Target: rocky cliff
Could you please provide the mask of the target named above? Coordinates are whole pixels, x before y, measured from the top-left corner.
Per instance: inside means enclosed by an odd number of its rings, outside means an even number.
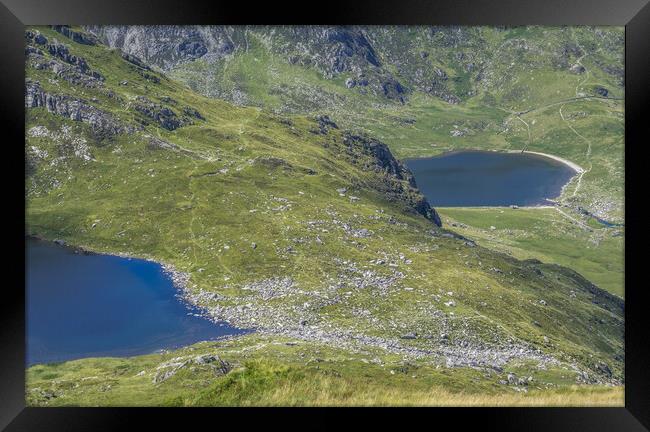
[[[49,112],[75,121],[79,121],[88,124],[97,136],[108,137],[119,134],[135,132],[138,128],[132,125],[122,123],[109,113],[92,105],[87,101],[64,94],[59,94],[47,92],[41,87],[39,82],[35,82],[28,79],[25,85],[25,108],[34,108],[43,107]]]
[[[224,62],[251,55],[259,61],[270,56],[286,64],[317,71],[327,79],[343,83],[349,93],[372,94],[388,102],[406,103],[414,91],[437,97],[450,104],[457,104],[477,96],[484,92],[498,93],[510,87],[522,85],[517,78],[523,69],[548,69],[553,72],[572,73],[580,66],[575,60],[588,53],[598,60],[595,65],[599,72],[620,80],[622,68],[600,60],[603,54],[616,55],[617,44],[622,43],[620,32],[594,29],[582,45],[567,41],[566,29],[557,28],[489,27],[425,26],[400,27],[388,26],[174,26],[88,26],[87,29],[110,46],[119,48],[167,71],[183,68],[184,64],[200,60],[219,73],[213,78],[217,83],[226,70]],[[236,91],[221,93],[235,100],[248,90],[245,82],[235,83]],[[600,53],[595,50],[591,39],[602,40]]]
[[[443,226],[437,211],[431,207],[426,198],[418,189],[414,176],[404,164],[393,156],[386,144],[366,136],[362,136],[344,133],[344,144],[352,148],[356,147],[364,154],[372,157],[374,165],[366,167],[385,174],[383,181],[374,183],[375,187],[387,196],[389,200],[401,202],[411,209],[432,221],[438,226]]]

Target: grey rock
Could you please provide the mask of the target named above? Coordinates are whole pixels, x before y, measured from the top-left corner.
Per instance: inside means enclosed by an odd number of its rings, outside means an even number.
[[[167,149],[168,150],[177,150],[180,148],[176,145],[168,142],[158,138],[152,137],[154,138],[150,138],[147,144],[147,148],[151,150]]]
[[[136,128],[122,123],[116,119],[110,114],[95,107],[83,100],[74,98],[66,95],[59,95],[46,92],[41,88],[39,83],[27,80],[25,86],[25,104],[26,108],[44,107],[48,112],[68,118],[72,120],[86,123],[90,125],[94,133],[96,133],[98,138],[108,137],[124,133],[131,133],[135,132]]]
[[[134,55],[126,53],[127,52],[122,52],[121,55],[123,59],[132,64],[142,69],[148,70],[152,69],[141,60],[141,59]]]
[[[612,375],[612,372],[608,365],[606,363],[602,362],[596,364],[596,369],[601,373],[609,377],[613,376]]]
[[[432,221],[438,226],[442,225],[439,215],[430,205],[424,196],[417,188],[414,176],[407,167],[393,156],[386,144],[364,135],[356,135],[345,132],[343,140],[344,144],[352,150],[360,151],[364,154],[373,158],[374,165],[367,168],[386,173],[386,182],[375,185],[377,190],[385,193],[389,199],[403,202],[411,209]]]
[[[598,95],[602,96],[603,97],[607,97],[609,93],[609,92],[606,88],[598,86],[596,88],[595,86],[594,92]]]
[[[412,332],[405,334],[400,337],[403,339],[416,339],[417,337],[417,333],[413,332]]]
[[[324,135],[328,133],[330,129],[338,129],[338,125],[333,121],[326,115],[320,115],[315,118],[318,124],[318,129],[311,130],[312,133]]]
[[[26,34],[28,59],[32,66],[41,70],[49,70],[53,72],[58,76],[74,84],[79,84],[89,87],[96,87],[100,85],[104,78],[100,73],[92,69],[84,58],[71,54],[67,46],[60,43],[55,40],[50,41],[41,34],[36,32],[27,31]],[[49,57],[45,56],[45,52],[49,53]]]
[[[571,72],[575,74],[582,74],[586,71],[584,67],[582,65],[575,63],[577,64],[572,65],[570,69],[569,68],[570,72]]]
[[[172,131],[181,127],[192,123],[191,119],[179,118],[177,115],[172,109],[166,106],[158,104],[143,96],[138,96],[133,107],[136,111],[142,114],[149,119],[154,121],[163,128]]]
[[[99,42],[97,37],[91,34],[77,31],[72,29],[66,25],[53,25],[52,28],[59,33],[69,38],[75,42],[86,45],[90,45],[93,46],[98,44]]]
[[[188,116],[196,118],[200,120],[205,120],[205,119],[199,111],[192,107],[187,106],[183,110],[184,114]]]

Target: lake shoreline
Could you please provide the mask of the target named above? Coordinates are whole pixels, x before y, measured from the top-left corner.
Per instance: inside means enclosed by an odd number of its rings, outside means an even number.
[[[584,172],[580,166],[557,156],[536,152],[524,152],[512,150],[465,150],[458,149],[434,156],[414,159],[404,159],[404,163],[414,176],[419,190],[426,196],[428,201],[435,207],[537,207],[552,204],[553,199],[561,199],[566,193],[566,188],[580,175]]]
[[[496,153],[521,154],[531,154],[549,158],[562,163],[574,170],[578,175],[586,171],[583,168],[574,162],[558,156],[546,153],[533,151],[507,150],[497,150],[499,149],[490,150],[471,148],[465,148],[461,149],[455,149],[450,151],[446,151],[432,156],[414,157],[410,157],[399,159],[403,162],[420,160],[452,155],[458,153],[469,151],[475,152]]]
[[[64,249],[71,253],[78,255],[114,257],[130,260],[136,260],[157,265],[174,289],[173,297],[186,311],[186,315],[190,315],[204,319],[214,325],[220,327],[227,326],[232,328],[235,332],[231,334],[216,335],[187,344],[164,346],[154,349],[150,352],[117,354],[105,354],[76,357],[60,361],[62,362],[97,357],[126,358],[139,355],[155,354],[177,349],[201,342],[210,342],[235,338],[251,333],[254,329],[237,327],[227,320],[219,319],[211,313],[207,307],[202,305],[200,301],[203,291],[194,293],[190,281],[190,274],[177,270],[174,265],[153,258],[149,256],[140,256],[124,252],[98,251],[87,246],[73,245],[59,238],[49,238],[43,235],[34,233],[26,233],[25,238],[26,242],[33,241],[45,243],[52,247]],[[27,362],[27,368],[44,362],[37,361]]]
[[[556,161],[560,162],[568,166],[574,170],[578,174],[584,173],[586,171],[581,167],[573,162],[555,155],[545,153],[532,151],[516,151],[508,151],[508,153],[532,154],[541,156],[552,159]]]
[[[174,287],[179,291],[178,297],[182,303],[201,312],[201,316],[215,323],[222,322],[215,319],[209,312],[206,307],[200,305],[198,301],[199,297],[193,293],[189,287],[190,274],[185,272],[180,271],[172,264],[146,256],[139,256],[123,252],[105,252],[94,250],[86,246],[78,245],[73,245],[63,240],[57,239],[53,240],[38,234],[30,233],[25,236],[26,239],[34,239],[39,241],[51,243],[57,246],[71,250],[72,252],[87,255],[95,255],[112,256],[129,259],[141,260],[159,265],[163,271],[170,279]]]

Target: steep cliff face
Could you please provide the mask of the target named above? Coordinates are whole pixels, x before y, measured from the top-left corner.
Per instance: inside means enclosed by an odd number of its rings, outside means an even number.
[[[595,28],[583,36],[582,45],[566,41],[573,36],[568,29],[556,28],[425,26],[402,27],[386,26],[274,26],[89,26],[88,29],[110,46],[119,48],[165,70],[186,70],[188,63],[198,60],[205,62],[207,69],[214,72],[212,87],[223,84],[226,68],[225,63],[251,55],[262,69],[268,66],[261,59],[271,57],[283,63],[317,71],[327,80],[343,81],[343,92],[355,94],[372,94],[387,102],[407,103],[414,92],[424,93],[454,105],[488,93],[499,93],[511,87],[522,87],[518,77],[526,70],[541,69],[566,75],[575,72],[577,59],[586,54],[595,58],[595,70],[620,80],[623,58],[617,58],[617,65],[602,61],[603,54],[616,59],[622,33]],[[236,100],[249,91],[245,77],[228,84],[237,86],[237,92],[225,92],[221,94]],[[600,53],[595,49],[592,40],[601,40]]]
[[[240,31],[234,28],[218,26],[86,26],[86,29],[95,34],[105,43],[112,48],[118,48],[127,53],[138,57],[164,70],[168,70],[179,64],[207,56],[213,59],[221,57],[232,53],[237,45],[242,44]]]
[[[47,92],[41,87],[39,82],[35,82],[28,79],[25,85],[25,108],[34,108],[43,107],[50,113],[67,118],[71,120],[78,121],[88,124],[97,137],[108,137],[124,133],[134,133],[138,128],[138,126],[122,123],[109,113],[92,105],[87,101],[64,94],[58,94]]]
[[[168,70],[181,63],[205,57],[213,60],[236,53],[248,52],[253,38],[265,37],[268,48],[273,52],[286,55],[286,60],[291,63],[314,66],[330,76],[345,72],[360,72],[367,67],[382,67],[379,56],[363,29],[351,27],[307,26],[274,27],[214,26],[86,26],[86,29],[95,34],[110,46],[140,57],[162,69]]]
[[[149,63],[168,71],[188,62],[199,59],[213,63],[225,58],[247,53],[254,42],[263,44],[269,52],[283,59],[286,63],[315,69],[329,79],[342,74],[353,76],[347,80],[347,87],[367,92],[404,103],[410,90],[388,69],[383,67],[380,56],[371,43],[365,29],[349,27],[307,26],[275,27],[170,26],[87,26],[86,29],[94,33],[108,45],[144,59]]]
[[[390,200],[394,200],[405,204],[409,208],[422,215],[433,222],[438,226],[442,226],[442,222],[436,210],[432,208],[423,194],[419,191],[414,177],[410,170],[401,162],[394,157],[386,144],[366,136],[362,136],[344,133],[344,143],[348,146],[357,148],[361,153],[372,157],[375,165],[368,168],[385,174],[383,181],[375,183],[375,187],[387,196]]]

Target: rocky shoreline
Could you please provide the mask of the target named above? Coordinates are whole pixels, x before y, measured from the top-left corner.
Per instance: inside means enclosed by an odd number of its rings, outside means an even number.
[[[177,270],[171,265],[163,266],[181,292],[184,300],[204,313],[204,317],[214,322],[226,322],[238,328],[246,328],[259,334],[294,339],[296,344],[300,341],[321,343],[359,354],[368,354],[368,350],[379,349],[388,353],[402,356],[404,361],[424,360],[446,368],[465,367],[492,370],[500,373],[507,364],[513,360],[537,362],[539,369],[545,369],[550,366],[557,366],[561,364],[559,360],[522,341],[511,341],[505,346],[495,346],[463,340],[458,344],[450,344],[445,334],[440,342],[436,339],[426,348],[404,344],[400,340],[366,335],[348,329],[325,328],[302,321],[296,325],[282,319],[275,308],[260,307],[248,301],[245,306],[209,306],[205,304],[222,299],[219,294],[203,291],[195,292],[189,285],[190,275]],[[568,366],[576,372],[580,382],[617,385],[621,383],[614,379],[608,380],[581,369],[575,363]],[[263,317],[270,312],[274,315],[273,325],[265,325]],[[421,338],[414,332],[411,336],[403,336],[402,339],[412,339]],[[433,339],[425,336],[421,339]]]

